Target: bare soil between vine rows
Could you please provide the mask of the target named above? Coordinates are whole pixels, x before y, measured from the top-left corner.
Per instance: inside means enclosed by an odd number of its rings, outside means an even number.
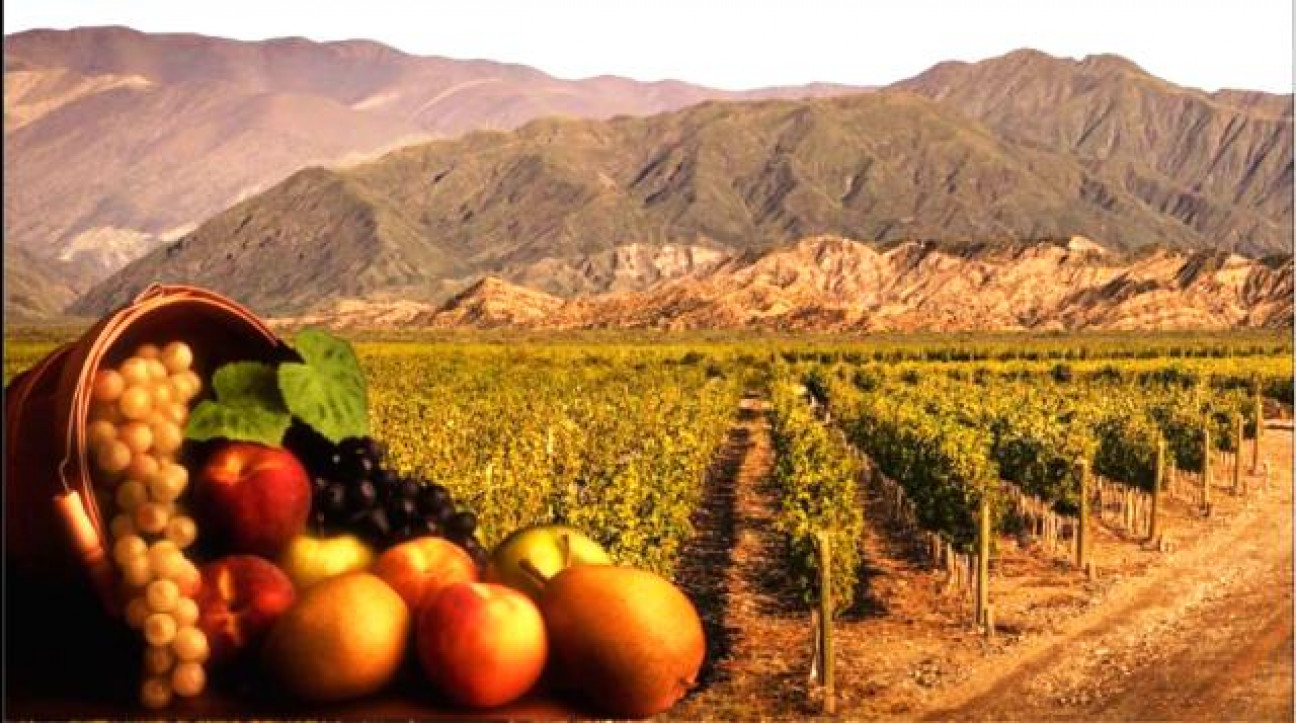
[[[991,596],[996,616],[997,636],[988,641],[970,626],[971,600],[945,589],[943,574],[930,572],[907,539],[881,517],[868,489],[863,491],[867,528],[861,547],[864,559],[858,603],[836,622],[838,716],[846,719],[1015,720],[1290,720],[1292,716],[1292,429],[1285,424],[1267,429],[1261,452],[1273,472],[1268,490],[1234,498],[1228,491],[1231,472],[1217,468],[1213,514],[1204,517],[1194,504],[1177,499],[1167,502],[1162,527],[1174,548],[1160,553],[1108,523],[1095,523],[1093,554],[1099,573],[1094,581],[1083,576],[1062,556],[1020,546],[1013,538],[1000,538],[992,567]],[[706,501],[694,521],[699,533],[686,553],[679,579],[699,603],[711,645],[700,686],[669,714],[678,719],[802,719],[819,714],[821,702],[810,681],[811,615],[787,584],[782,538],[770,524],[777,498],[769,486],[775,460],[765,402],[749,395],[710,478]]]

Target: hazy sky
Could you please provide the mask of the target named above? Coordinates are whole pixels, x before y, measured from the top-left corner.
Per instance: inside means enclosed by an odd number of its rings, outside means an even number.
[[[573,0],[565,2],[478,0],[439,3],[429,0],[3,0],[5,33],[32,28],[119,24],[147,31],[182,31],[244,39],[302,36],[317,40],[372,38],[411,53],[526,63],[566,79],[609,73],[645,80],[675,78],[730,89],[821,81],[879,85],[913,75],[943,59],[975,60],[1028,46],[1066,57],[1111,51],[1130,58],[1151,72],[1176,83],[1207,89],[1236,87],[1292,92],[1292,6],[1290,0],[1079,0],[1064,3],[1041,0],[894,0],[887,2],[724,0]]]

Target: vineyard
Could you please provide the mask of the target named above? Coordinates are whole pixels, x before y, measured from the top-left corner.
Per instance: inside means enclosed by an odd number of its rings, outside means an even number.
[[[805,379],[817,398],[832,408],[853,441],[878,463],[884,473],[902,481],[917,502],[924,522],[964,542],[970,537],[967,507],[985,495],[994,497],[1002,481],[1011,482],[1062,512],[1074,514],[1079,506],[1079,460],[1085,460],[1102,476],[1149,492],[1154,488],[1158,445],[1164,444],[1169,455],[1166,463],[1188,472],[1203,472],[1206,434],[1210,434],[1212,453],[1240,451],[1243,438],[1254,438],[1262,388],[1272,388],[1272,359],[1251,366],[1237,361],[1189,372],[1174,364],[1137,371],[1069,371],[1064,375],[1026,369],[954,368],[864,368],[841,366],[810,371]],[[1250,391],[1233,379],[1254,378]]]
[[[368,379],[373,430],[400,473],[439,482],[477,512],[482,540],[489,548],[507,531],[534,523],[559,522],[585,530],[618,560],[671,576],[705,531],[696,529],[703,508],[726,473],[720,463],[745,394],[765,401],[770,462],[761,504],[769,505],[768,528],[751,532],[777,539],[772,558],[759,560],[783,582],[762,595],[783,595],[795,615],[778,623],[788,635],[814,637],[787,657],[814,670],[814,689],[833,686],[831,657],[854,651],[851,623],[883,594],[867,540],[883,540],[913,586],[931,590],[944,629],[987,638],[1012,633],[1013,602],[995,598],[1016,565],[1048,570],[1057,584],[1087,590],[1122,555],[1170,550],[1197,521],[1228,513],[1271,480],[1260,447],[1268,419],[1290,417],[1293,373],[1290,342],[1280,336],[1169,335],[1136,341],[1123,337],[1006,339],[885,339],[874,341],[705,340],[653,343],[618,339],[535,341],[362,340],[355,344]],[[714,662],[721,681],[698,693],[698,706],[743,695],[743,662],[734,656]],[[696,601],[713,629],[741,638],[743,615],[726,595]],[[52,341],[10,341],[5,361],[5,383],[54,347]],[[836,644],[809,633],[809,615],[822,606],[846,628]],[[802,713],[833,702],[818,693],[777,701]],[[836,669],[842,687],[850,691],[855,665]],[[780,686],[806,687],[803,674],[782,679]]]
[[[386,442],[399,471],[438,481],[477,511],[487,545],[497,542],[503,532],[535,523],[560,522],[591,532],[620,560],[669,575],[682,547],[692,533],[688,520],[702,494],[705,474],[735,412],[740,380],[717,369],[667,358],[601,356],[579,364],[562,353],[510,360],[505,352],[481,352],[446,356],[409,347],[380,345],[365,350],[376,436]]]
[[[954,549],[969,554],[981,539],[1014,527],[1048,527],[1050,543],[1065,535],[1076,547],[1076,565],[1086,564],[1081,530],[1088,522],[1075,520],[1092,501],[1104,510],[1113,498],[1129,530],[1153,536],[1156,528],[1156,502],[1168,470],[1182,470],[1206,479],[1209,457],[1227,453],[1238,471],[1244,439],[1255,440],[1265,391],[1275,389],[1275,377],[1283,373],[1281,359],[1255,357],[1192,364],[1135,362],[1123,369],[1107,361],[1047,369],[1019,364],[980,365],[814,366],[803,374],[809,394],[832,412],[849,441],[875,463],[879,474],[898,483],[920,527],[935,536],[932,558],[942,562]],[[1201,506],[1209,511],[1210,485],[1201,481]],[[981,520],[983,505],[988,509],[989,531]],[[1091,471],[1096,484],[1086,488]]]

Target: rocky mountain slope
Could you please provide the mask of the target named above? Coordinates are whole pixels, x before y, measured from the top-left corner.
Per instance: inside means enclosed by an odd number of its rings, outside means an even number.
[[[1003,138],[1073,156],[1106,185],[1081,191],[1110,198],[1112,190],[1124,191],[1145,206],[1180,223],[1192,234],[1210,241],[1210,248],[1258,253],[1290,249],[1293,217],[1292,96],[1227,90],[1212,94],[1175,86],[1153,76],[1126,59],[1110,55],[1089,56],[1080,61],[1054,58],[1038,51],[1022,50],[985,63],[943,63],[914,78],[894,86],[937,100],[985,124]]]
[[[56,269],[51,268],[24,248],[14,247],[5,250],[3,275],[4,291],[4,315],[7,323],[28,323],[44,321],[55,317],[76,298],[76,290],[60,277]]]
[[[670,256],[679,248],[698,258],[767,251],[811,235],[828,234],[887,242],[910,240],[962,244],[1090,235],[1123,250],[1148,246],[1256,253],[1290,251],[1292,174],[1291,121],[1274,95],[1233,93],[1211,96],[1156,80],[1127,62],[1105,56],[1077,62],[1021,51],[975,65],[942,65],[894,90],[793,102],[705,103],[669,114],[602,121],[540,119],[512,132],[483,132],[403,149],[347,170],[309,169],[213,218],[184,239],[135,263],[79,299],[74,309],[93,314],[112,308],[154,280],[191,281],[224,290],[271,314],[300,314],[342,297],[439,303],[484,275],[493,275],[563,297],[615,289],[630,290],[699,270]],[[1185,113],[1205,114],[1199,127],[1177,118]],[[1135,128],[1173,128],[1134,137]],[[646,253],[662,263],[628,263]],[[1231,129],[1222,139],[1212,134],[1217,123]]]
[[[1291,258],[1258,261],[1227,253],[1207,251],[1183,253],[1158,250],[1131,255],[1115,253],[1079,236],[1065,241],[1011,244],[950,251],[929,243],[905,242],[886,249],[834,237],[816,237],[754,259],[733,257],[709,272],[657,284],[646,291],[604,294],[568,300],[491,278],[477,283],[438,308],[409,309],[399,320],[400,327],[575,329],[614,328],[696,329],[753,329],[777,331],[891,331],[1141,329],[1195,329],[1290,326],[1292,322],[1293,269]],[[379,326],[394,313],[387,304],[344,302],[323,313],[290,322],[365,327]]]
[[[121,27],[21,32],[4,38],[4,157],[4,234],[6,248],[24,247],[23,272],[53,275],[80,289],[162,243],[177,239],[210,215],[277,182],[305,165],[353,162],[408,143],[482,128],[507,129],[539,116],[604,117],[662,112],[712,98],[802,97],[853,91],[843,86],[821,85],[732,93],[677,82],[643,83],[615,77],[565,81],[521,65],[412,56],[370,41],[317,43],[298,38],[243,42],[186,34],[145,34]]]

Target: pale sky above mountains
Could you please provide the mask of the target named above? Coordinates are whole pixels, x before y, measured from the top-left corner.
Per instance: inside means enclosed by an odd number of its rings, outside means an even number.
[[[4,0],[4,33],[36,28],[67,28],[92,25],[124,25],[147,32],[191,32],[248,40],[298,35],[315,40],[374,39],[410,53],[525,63],[565,79],[612,73],[642,80],[672,78],[730,89],[821,81],[868,85],[886,84],[913,75],[944,59],[977,60],[1025,46],[1074,58],[1094,53],[1117,53],[1171,82],[1211,90],[1227,87],[1292,92],[1292,4],[1287,0],[1092,0],[1064,2],[1033,0],[894,0],[890,2],[729,0],[689,1],[576,0],[544,2],[509,0],[416,1],[410,0],[227,0],[220,2],[177,2],[173,0]]]

